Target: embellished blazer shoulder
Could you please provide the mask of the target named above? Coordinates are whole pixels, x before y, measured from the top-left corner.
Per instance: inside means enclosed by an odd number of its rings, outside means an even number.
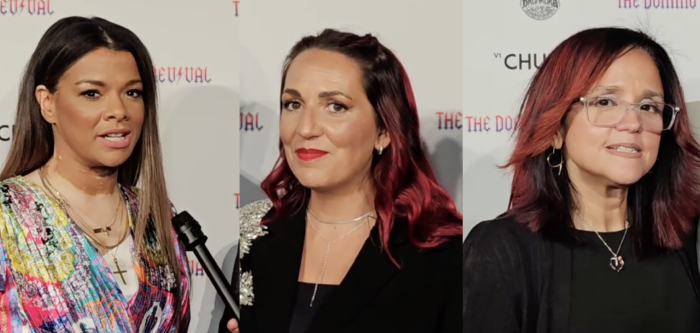
[[[249,263],[249,255],[253,246],[253,242],[258,238],[267,235],[267,228],[260,223],[273,206],[269,199],[264,199],[246,205],[241,208],[239,213],[240,227],[240,235],[238,255],[240,262],[240,280],[239,284],[240,302],[240,306],[252,306],[254,301],[254,293],[251,269]]]
[[[252,271],[251,271],[249,259],[253,242],[258,238],[267,234],[266,227],[262,226],[261,222],[264,216],[269,213],[273,206],[269,199],[264,199],[247,204],[240,208],[239,213],[239,240],[238,249],[234,266],[230,281],[235,293],[239,296],[238,306],[242,306],[241,312],[249,311],[245,307],[252,307],[254,299]],[[236,316],[227,306],[219,322],[218,333],[229,333],[227,326],[228,322]]]

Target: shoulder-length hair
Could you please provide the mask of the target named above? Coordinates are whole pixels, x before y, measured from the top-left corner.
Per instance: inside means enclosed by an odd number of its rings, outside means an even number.
[[[283,65],[280,95],[284,88],[287,72],[292,61],[302,52],[312,49],[326,50],[340,53],[356,61],[363,73],[363,82],[365,93],[374,110],[379,128],[386,131],[392,141],[382,156],[375,154],[372,163],[373,180],[377,191],[374,204],[378,215],[377,219],[383,247],[388,248],[389,235],[396,218],[400,217],[407,218],[413,244],[420,248],[431,248],[443,243],[448,237],[462,234],[462,215],[458,212],[452,199],[438,183],[421,144],[417,108],[408,75],[394,53],[384,46],[373,36],[369,34],[362,36],[330,29],[326,29],[318,35],[304,37],[292,47]],[[280,154],[275,167],[262,183],[261,187],[273,203],[276,212],[266,222],[302,209],[306,206],[310,191],[301,185],[289,167],[280,141]]]
[[[175,249],[175,238],[171,227],[172,209],[168,199],[163,170],[161,148],[159,140],[157,112],[157,89],[152,59],[147,49],[137,36],[130,30],[101,18],[67,17],[56,22],[47,30],[40,40],[25,69],[19,92],[19,97],[12,143],[0,179],[4,180],[17,175],[25,175],[46,164],[53,154],[54,142],[52,127],[42,116],[40,106],[35,97],[35,88],[44,84],[51,93],[56,92],[59,80],[72,65],[87,54],[100,48],[131,53],[136,60],[143,86],[143,96],[145,107],[145,117],[141,137],[131,155],[118,171],[118,182],[125,186],[136,186],[140,179],[142,187],[139,192],[139,211],[135,224],[135,236],[137,248],[143,247],[149,216],[153,219],[162,252],[175,275],[177,282],[181,278],[179,261]],[[182,295],[179,288],[174,288],[175,304],[175,325],[179,326]]]
[[[679,106],[684,112],[679,113],[673,129],[662,133],[657,161],[652,170],[628,189],[628,217],[632,222],[630,231],[635,241],[635,250],[640,259],[651,254],[680,248],[694,226],[692,220],[696,216],[699,198],[700,149],[691,132],[683,93],[678,76],[667,51],[647,34],[629,29],[609,27],[584,30],[570,37],[555,48],[534,75],[520,109],[516,130],[516,146],[505,167],[511,167],[514,173],[508,213],[520,222],[550,238],[570,243],[577,242],[572,232],[573,224],[571,213],[576,207],[572,185],[565,167],[559,177],[547,164],[546,156],[551,149],[552,141],[574,101],[588,92],[616,59],[633,49],[641,49],[649,54],[658,68],[664,90],[665,102]]]

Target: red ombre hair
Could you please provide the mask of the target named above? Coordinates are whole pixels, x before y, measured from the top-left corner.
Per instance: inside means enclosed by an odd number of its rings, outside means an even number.
[[[403,67],[395,55],[371,35],[360,36],[326,28],[320,35],[304,37],[292,48],[284,63],[280,93],[284,89],[286,74],[291,63],[300,53],[310,49],[320,49],[340,53],[356,61],[364,73],[364,87],[366,95],[374,110],[378,126],[390,136],[391,142],[381,157],[375,153],[372,163],[373,180],[376,192],[374,205],[378,215],[377,222],[383,246],[387,250],[390,232],[397,218],[407,218],[412,243],[419,248],[430,248],[438,246],[452,236],[462,236],[462,215],[457,210],[451,197],[438,183],[425,153],[422,148],[417,109],[410,82]],[[262,223],[267,223],[280,217],[298,212],[308,204],[310,191],[301,185],[288,165],[280,141],[280,154],[275,167],[261,184],[263,190],[271,200],[275,209],[274,214]]]
[[[551,150],[553,140],[572,104],[592,88],[616,59],[633,49],[642,49],[650,55],[658,68],[664,89],[665,102],[681,107],[673,128],[662,133],[657,162],[649,173],[628,189],[628,215],[632,222],[630,231],[635,241],[635,251],[640,258],[656,252],[681,248],[688,234],[695,229],[700,185],[700,149],[691,132],[683,93],[678,76],[667,52],[649,36],[644,33],[622,28],[597,28],[582,31],[572,36],[555,48],[534,75],[521,106],[516,128],[516,146],[507,164],[514,172],[508,214],[534,231],[556,240],[574,242],[571,212],[576,208],[571,184],[565,166],[560,176],[547,164],[546,157]]]

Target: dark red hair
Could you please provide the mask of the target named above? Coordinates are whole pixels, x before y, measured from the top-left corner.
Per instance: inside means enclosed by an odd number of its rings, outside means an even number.
[[[565,40],[549,55],[534,75],[520,109],[516,130],[516,147],[505,167],[511,167],[514,173],[508,214],[531,229],[553,239],[575,242],[571,213],[575,208],[571,184],[565,167],[559,177],[546,162],[553,140],[572,104],[592,88],[616,59],[633,49],[642,49],[650,55],[658,68],[664,89],[665,102],[681,107],[673,128],[662,133],[657,162],[649,173],[628,189],[628,215],[633,222],[630,230],[635,241],[635,250],[640,258],[658,251],[666,251],[680,248],[696,223],[700,184],[700,149],[691,132],[683,93],[678,76],[667,52],[649,36],[644,33],[622,28],[597,28],[582,31]]]
[[[326,28],[320,35],[303,37],[292,49],[284,62],[280,94],[284,88],[287,71],[292,61],[302,52],[311,49],[321,49],[340,53],[356,61],[364,73],[364,89],[369,101],[374,108],[378,126],[390,136],[391,144],[380,157],[376,153],[371,164],[376,193],[374,205],[378,215],[377,220],[383,247],[387,250],[390,233],[396,218],[407,218],[412,243],[419,248],[432,248],[446,241],[448,237],[462,235],[462,215],[457,210],[451,197],[438,183],[422,146],[417,108],[409,79],[403,67],[395,55],[371,35],[360,36]],[[310,191],[301,185],[288,165],[280,141],[280,154],[275,167],[260,186],[271,200],[275,208],[274,214],[263,223],[297,212],[308,204]]]

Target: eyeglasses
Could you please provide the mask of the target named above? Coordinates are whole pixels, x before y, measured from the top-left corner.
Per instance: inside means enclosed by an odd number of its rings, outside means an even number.
[[[610,96],[609,95],[596,97],[581,97],[580,100],[584,105],[588,120],[593,124],[600,127],[613,127],[621,123],[628,113],[630,109],[634,109],[637,113],[639,121],[644,128],[651,131],[662,131],[672,129],[677,113],[681,111],[679,107],[672,105],[659,102],[649,101],[636,104],[629,103],[615,96]]]

